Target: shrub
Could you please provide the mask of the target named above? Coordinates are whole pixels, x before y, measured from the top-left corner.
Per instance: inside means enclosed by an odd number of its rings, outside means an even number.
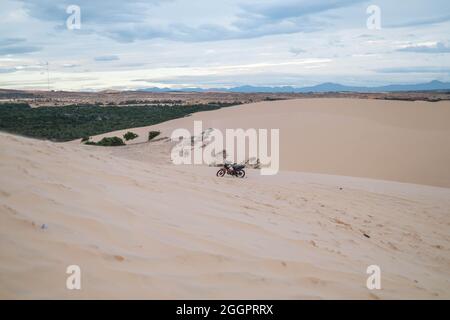
[[[125,145],[125,144],[121,138],[114,136],[116,137],[104,137],[103,139],[96,143],[96,145],[103,146],[120,146]]]
[[[148,141],[149,141],[153,139],[160,134],[160,131],[151,131],[149,132]]]
[[[83,138],[82,136],[81,143],[86,142],[90,140],[90,137],[88,136],[84,136]]]
[[[123,138],[127,141],[132,140],[138,137],[138,135],[132,132],[129,131],[123,135]]]

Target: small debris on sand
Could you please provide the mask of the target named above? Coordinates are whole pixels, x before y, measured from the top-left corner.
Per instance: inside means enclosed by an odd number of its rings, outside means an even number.
[[[114,257],[117,261],[121,262],[125,260],[125,258],[124,257],[119,255],[115,255]]]

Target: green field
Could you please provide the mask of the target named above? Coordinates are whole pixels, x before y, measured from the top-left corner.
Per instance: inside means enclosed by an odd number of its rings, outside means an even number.
[[[106,106],[84,105],[75,105],[56,107],[47,107],[31,108],[28,104],[18,103],[5,103],[0,105],[0,130],[7,132],[31,137],[56,141],[67,141],[117,130],[152,125],[173,119],[183,117],[196,112],[213,110],[237,104],[215,103],[192,105],[177,105],[169,106],[165,105],[137,106]]]

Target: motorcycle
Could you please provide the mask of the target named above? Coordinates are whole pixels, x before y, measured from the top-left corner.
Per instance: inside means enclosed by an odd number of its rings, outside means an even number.
[[[226,174],[236,177],[243,178],[245,175],[245,171],[243,170],[245,167],[245,165],[230,164],[226,163],[225,163],[223,168],[220,169],[216,174],[217,177],[222,177]]]

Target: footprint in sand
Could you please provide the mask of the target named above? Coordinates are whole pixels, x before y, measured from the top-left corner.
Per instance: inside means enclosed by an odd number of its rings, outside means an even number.
[[[0,195],[4,197],[8,197],[11,195],[9,193],[4,191],[0,191]]]

